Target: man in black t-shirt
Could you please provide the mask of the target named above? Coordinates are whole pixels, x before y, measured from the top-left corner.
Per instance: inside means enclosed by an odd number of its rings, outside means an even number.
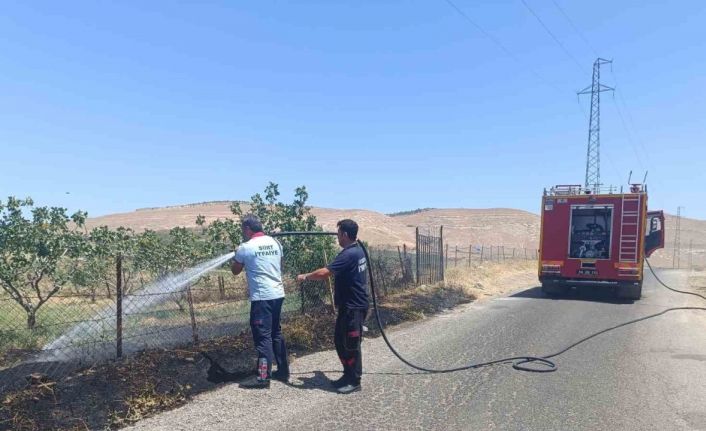
[[[364,252],[357,242],[358,225],[355,221],[348,219],[337,222],[338,229],[337,234],[339,245],[344,248],[328,266],[306,274],[301,274],[296,278],[300,282],[307,280],[323,280],[334,274],[335,280],[335,304],[338,310],[335,332],[335,346],[344,370],[343,376],[333,383],[339,393],[346,394],[361,390],[360,382],[362,374],[362,359],[361,346],[363,326],[369,306],[367,287],[367,263]]]

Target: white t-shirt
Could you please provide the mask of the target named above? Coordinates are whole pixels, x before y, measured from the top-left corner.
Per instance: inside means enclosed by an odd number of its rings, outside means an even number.
[[[285,297],[281,273],[282,245],[270,236],[263,235],[254,237],[239,246],[234,258],[237,262],[243,264],[246,274],[250,301],[269,300]]]

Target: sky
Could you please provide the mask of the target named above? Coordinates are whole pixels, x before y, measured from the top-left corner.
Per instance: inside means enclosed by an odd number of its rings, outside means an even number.
[[[601,67],[601,82],[617,91],[601,93],[601,171],[603,184],[626,185],[630,171],[641,180],[646,170],[651,208],[674,213],[680,205],[684,216],[706,219],[706,194],[702,186],[706,157],[706,2],[619,1],[516,0],[304,1],[114,2],[4,2],[0,23],[0,196],[32,197],[37,205],[56,205],[85,210],[94,216],[143,208],[216,200],[244,200],[271,182],[279,183],[284,201],[291,201],[295,187],[306,185],[312,206],[358,208],[389,212],[421,208],[516,208],[538,213],[543,188],[556,184],[582,184],[584,179],[590,97],[575,94],[591,83],[592,62],[599,56],[614,61]]]

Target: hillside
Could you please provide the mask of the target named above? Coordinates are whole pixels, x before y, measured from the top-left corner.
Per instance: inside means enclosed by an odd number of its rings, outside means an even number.
[[[334,209],[314,207],[312,211],[325,230],[335,230],[336,222],[343,218],[352,218],[358,221],[361,227],[361,237],[373,245],[414,245],[414,227],[428,228],[443,225],[446,242],[452,247],[479,244],[534,249],[538,243],[540,219],[538,215],[520,210],[499,208],[493,209],[427,209],[411,211],[392,216],[369,210],[353,209]],[[125,226],[140,231],[145,229],[165,230],[175,226],[195,227],[196,216],[203,214],[208,222],[220,218],[231,217],[230,202],[221,201],[161,208],[140,209],[132,212],[108,215],[88,219],[88,228],[105,224],[110,227]],[[681,267],[687,267],[690,261],[689,242],[693,243],[691,255],[695,267],[706,267],[706,220],[681,218]],[[671,267],[674,254],[675,217],[666,215],[666,248],[653,255],[653,262],[661,266]]]
[[[446,240],[451,246],[474,244],[501,245],[534,248],[538,237],[539,219],[537,215],[524,211],[509,209],[431,209],[401,216],[390,216],[374,211],[355,209],[334,209],[314,207],[312,211],[321,226],[327,230],[335,230],[337,221],[344,218],[352,218],[360,224],[362,238],[374,245],[413,245],[415,227],[419,226],[423,228],[443,226]],[[195,227],[196,217],[200,214],[205,216],[207,222],[220,218],[231,217],[228,201],[208,203],[159,208],[140,209],[132,212],[108,215],[89,219],[87,223],[89,228],[102,225],[111,227],[126,226],[138,231],[146,229],[157,230],[165,230],[176,226]]]
[[[431,209],[411,214],[392,217],[402,222],[409,230],[416,226],[425,227],[433,227],[444,226],[444,234],[447,243],[453,246],[457,245],[482,244],[534,249],[538,245],[540,217],[535,214],[520,210],[496,208],[498,209]]]
[[[681,217],[681,243],[680,252],[678,260],[681,268],[688,268],[691,260],[695,268],[706,269],[706,220],[700,220]],[[652,258],[652,262],[661,266],[672,267],[675,256],[674,249],[674,243],[676,230],[676,217],[667,213],[665,222],[666,228],[666,234],[665,249],[655,252]]]

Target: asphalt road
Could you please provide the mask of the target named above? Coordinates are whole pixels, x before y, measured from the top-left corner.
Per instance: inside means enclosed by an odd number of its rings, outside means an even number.
[[[363,391],[346,397],[330,391],[326,378],[337,379],[339,366],[334,352],[323,352],[301,358],[293,363],[294,380],[289,386],[276,382],[269,391],[247,391],[234,384],[200,396],[184,407],[140,422],[134,429],[191,430],[272,429],[401,429],[606,430],[706,430],[706,311],[677,311],[612,331],[577,346],[555,359],[559,371],[541,374],[516,371],[506,364],[450,374],[423,374],[407,368],[391,355],[380,339],[365,340]],[[590,296],[580,292],[561,299],[544,298],[537,288],[529,288],[510,296],[470,304],[440,316],[390,331],[391,340],[410,360],[429,367],[449,367],[514,355],[544,355],[557,351],[595,331],[676,306],[706,306],[706,301],[665,290],[648,276],[640,302],[617,302],[609,296]],[[686,288],[686,273],[664,270],[658,274],[673,287]]]

